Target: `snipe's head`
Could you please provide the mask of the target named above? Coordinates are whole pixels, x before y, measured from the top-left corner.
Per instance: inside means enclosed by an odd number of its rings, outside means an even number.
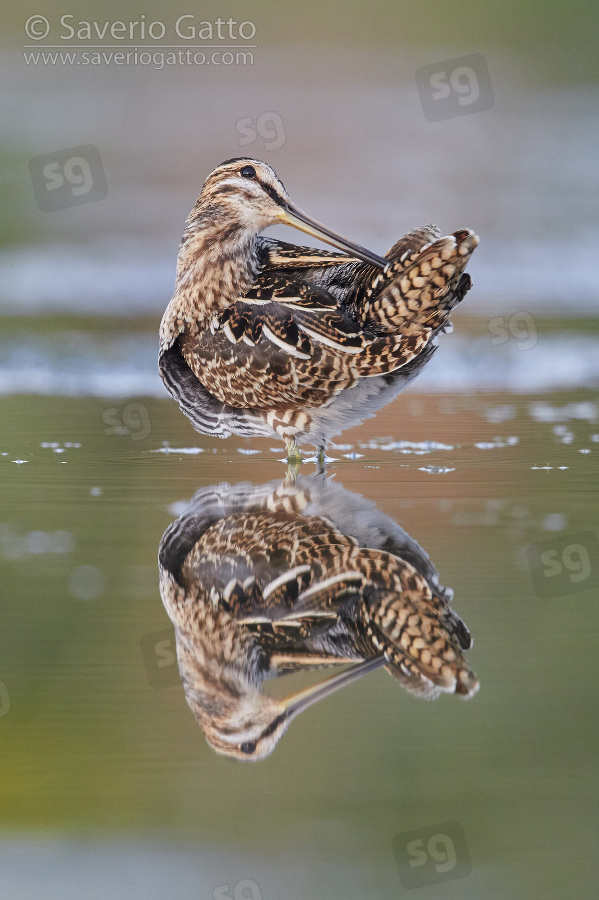
[[[275,699],[261,692],[256,685],[250,684],[247,677],[242,677],[239,668],[230,666],[222,667],[219,672],[198,665],[198,661],[179,644],[178,649],[179,665],[187,702],[201,727],[208,743],[219,753],[239,760],[260,760],[270,755],[294,718],[316,703],[384,664],[383,656],[356,664],[340,674],[332,676],[323,682],[287,697]]]
[[[207,704],[205,696],[197,703],[187,690],[186,699],[201,726],[207,741],[214,750],[220,754],[240,760],[259,760],[269,756],[286,730],[291,719],[284,705],[258,691],[251,691],[231,702],[221,694],[218,698],[211,698],[212,702]]]
[[[235,226],[257,233],[268,226],[280,221],[279,216],[290,201],[286,189],[272,168],[265,163],[249,158],[237,158],[228,160],[217,167],[206,179],[192,215],[198,214],[201,219],[215,216],[229,224],[231,228]]]
[[[212,242],[222,247],[227,244],[231,252],[247,243],[268,226],[278,224],[286,224],[305,232],[351,255],[384,269],[388,261],[339,235],[311,218],[292,203],[283,184],[269,164],[250,158],[243,157],[228,160],[217,167],[206,180],[196,204],[188,219],[184,239],[200,232],[211,233]]]

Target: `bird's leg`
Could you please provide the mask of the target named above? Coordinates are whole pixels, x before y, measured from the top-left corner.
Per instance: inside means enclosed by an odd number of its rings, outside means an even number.
[[[322,444],[317,450],[317,455],[316,459],[317,463],[317,474],[326,474],[326,445]]]
[[[302,462],[302,458],[300,452],[294,439],[285,441],[288,467],[287,472],[287,478],[292,480],[294,484],[299,469],[299,466]]]
[[[288,463],[286,472],[285,474],[284,483],[286,487],[293,487],[296,483],[298,472],[298,466]]]
[[[287,456],[287,461],[291,463],[292,462],[301,463],[302,458],[299,450],[296,443],[295,439],[290,439],[285,441]]]

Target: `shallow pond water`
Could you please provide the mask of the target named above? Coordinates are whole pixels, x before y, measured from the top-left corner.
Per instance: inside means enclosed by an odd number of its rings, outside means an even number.
[[[19,396],[2,399],[0,548],[5,616],[2,667],[4,874],[3,897],[47,888],[46,896],[78,896],[76,872],[85,873],[85,896],[306,898],[391,897],[417,886],[421,897],[592,897],[596,808],[596,607],[599,579],[597,520],[599,406],[589,391],[532,396],[405,394],[371,421],[346,433],[329,450],[327,477],[376,505],[422,546],[454,595],[453,606],[473,634],[474,646],[466,654],[482,685],[472,700],[445,694],[433,703],[409,695],[384,671],[373,672],[299,716],[268,759],[253,763],[221,758],[210,748],[187,705],[177,676],[172,629],[160,599],[156,558],[160,537],[199,487],[246,482],[261,485],[285,476],[282,447],[268,441],[215,440],[196,434],[171,401],[143,398],[121,401]],[[87,838],[83,843],[53,843],[52,832]],[[307,684],[306,676],[289,675],[294,690]],[[316,468],[309,460],[300,466],[300,478]]]

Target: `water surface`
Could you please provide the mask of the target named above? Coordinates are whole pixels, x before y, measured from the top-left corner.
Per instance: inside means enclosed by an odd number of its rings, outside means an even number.
[[[253,764],[222,759],[207,745],[187,706],[173,667],[158,686],[143,657],[144,641],[167,638],[171,629],[158,595],[156,552],[161,535],[196,489],[225,481],[261,484],[285,474],[281,447],[267,441],[214,440],[195,434],[171,401],[143,398],[123,402],[16,395],[2,400],[2,519],[0,541],[7,622],[1,674],[11,706],[4,718],[5,774],[1,789],[5,823],[17,835],[40,830],[41,845],[6,843],[15,892],[48,880],[52,890],[73,890],[73,879],[59,878],[55,853],[65,854],[70,868],[87,872],[107,861],[89,895],[125,896],[111,881],[110,868],[122,868],[130,896],[161,897],[164,883],[180,885],[179,896],[208,896],[221,885],[253,878],[263,897],[379,897],[396,895],[400,885],[392,843],[398,835],[449,822],[460,823],[471,859],[472,873],[441,885],[447,897],[560,896],[591,896],[597,728],[593,654],[597,589],[596,499],[599,408],[588,391],[533,396],[416,394],[399,398],[374,421],[346,433],[330,451],[329,476],[373,502],[425,547],[475,639],[468,657],[481,682],[481,692],[467,703],[449,695],[431,703],[409,696],[383,672],[376,672],[304,713],[290,728],[270,759]],[[541,542],[563,565],[555,591],[533,578],[526,549]],[[55,832],[86,838],[93,843],[55,850],[43,840]],[[586,549],[591,569],[582,581],[570,579]],[[422,887],[421,896],[439,896],[440,886]],[[161,660],[175,667],[165,648]]]

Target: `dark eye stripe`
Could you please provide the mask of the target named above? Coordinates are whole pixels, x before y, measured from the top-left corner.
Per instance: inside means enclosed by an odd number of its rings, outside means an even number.
[[[239,170],[239,174],[243,177],[249,180],[255,180],[266,193],[279,205],[285,207],[286,203],[285,199],[279,195],[275,188],[268,184],[263,183],[257,176],[257,172],[253,166],[248,165]],[[228,185],[222,188],[217,188],[218,192],[223,194],[228,193],[237,193],[238,188]]]
[[[262,733],[261,737],[262,739],[267,737],[274,733],[279,726],[285,718],[285,712],[276,717],[266,728]]]
[[[272,186],[259,182],[259,183],[262,188],[274,201],[280,205],[285,206],[285,201],[276,191]]]

